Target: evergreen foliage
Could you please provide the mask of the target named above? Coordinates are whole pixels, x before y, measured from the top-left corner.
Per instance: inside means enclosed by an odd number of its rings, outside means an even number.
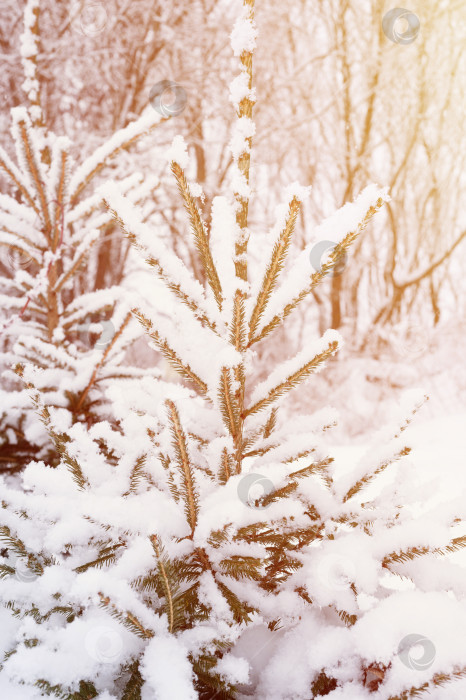
[[[444,555],[465,547],[466,539],[455,531],[459,518],[453,508],[423,512],[413,523],[413,500],[396,482],[410,462],[404,430],[424,399],[416,397],[389,439],[372,448],[352,471],[339,470],[327,452],[323,434],[335,420],[332,411],[286,419],[282,398],[300,387],[335,354],[342,341],[334,330],[276,367],[264,382],[255,381],[256,343],[273,342],[273,334],[334,267],[388,198],[386,192],[372,185],[340,212],[337,244],[320,271],[302,278],[299,258],[286,269],[287,255],[306,188],[292,185],[277,234],[260,271],[248,269],[249,168],[254,98],[252,71],[254,1],[244,0],[244,13],[233,33],[244,85],[234,137],[234,197],[214,199],[210,228],[187,179],[185,145],[177,139],[169,156],[206,282],[201,286],[180,258],[160,241],[135,206],[145,183],[130,192],[131,179],[101,188],[107,211],[99,210],[99,194],[77,203],[76,199],[105,160],[82,168],[67,189],[69,153],[60,140],[50,152],[50,166],[35,145],[34,126],[23,109],[15,117],[23,155],[20,168],[6,164],[22,192],[23,202],[14,204],[30,224],[34,213],[41,217],[41,229],[27,228],[21,246],[45,272],[40,294],[31,294],[34,284],[28,272],[14,278],[13,310],[20,310],[20,299],[28,293],[31,337],[18,336],[14,352],[18,373],[58,456],[53,463],[40,458],[30,462],[22,475],[22,488],[1,479],[2,527],[1,599],[18,622],[17,643],[3,661],[2,673],[53,697],[140,700],[150,698],[232,698],[248,687],[245,659],[235,650],[247,632],[264,628],[278,644],[284,659],[309,643],[309,634],[345,639],[336,659],[305,668],[306,688],[292,693],[304,700],[334,693],[351,684],[366,694],[369,669],[378,668],[377,689],[401,683],[401,699],[462,676],[463,668],[439,674],[434,668],[423,686],[411,686],[412,675],[398,681],[392,674],[399,639],[387,645],[384,659],[374,658],[357,635],[362,628],[375,635],[379,619],[370,613],[391,600],[402,606],[402,594],[391,592],[386,580],[409,580],[415,589],[418,581],[409,563],[422,557],[438,569],[448,564]],[[172,295],[174,309],[169,320],[148,309],[142,296],[133,312],[146,334],[191,388],[146,377],[139,384],[119,363],[130,323],[126,308],[118,317],[121,323],[109,348],[81,377],[80,353],[67,334],[91,307],[101,312],[101,297],[61,299],[85,252],[74,240],[72,223],[79,220],[79,216],[95,212],[79,232],[87,248],[112,216]],[[120,396],[111,392],[112,421],[96,409],[95,376],[110,377],[127,378]],[[274,655],[253,691],[257,698],[272,698]],[[66,404],[56,395],[56,369],[76,378]],[[106,303],[113,309],[119,294],[105,293]],[[61,252],[65,239],[71,248],[69,258]],[[54,381],[47,379],[50,362],[54,363]],[[66,421],[56,406],[74,414]],[[290,697],[278,686],[273,697]],[[391,470],[395,479],[382,481]]]
[[[25,81],[23,87],[29,98],[30,107],[12,108],[12,142],[16,155],[16,162],[0,147],[0,171],[7,183],[7,192],[0,195],[0,250],[5,253],[0,270],[0,298],[7,317],[0,323],[1,363],[4,368],[18,362],[35,368],[35,381],[49,406],[62,411],[64,421],[71,425],[78,420],[91,425],[105,412],[102,388],[108,377],[140,377],[143,373],[135,368],[121,366],[122,355],[138,334],[136,323],[132,320],[128,304],[118,287],[102,290],[84,291],[92,277],[86,273],[96,243],[112,230],[111,219],[93,185],[101,172],[121,152],[158,126],[161,118],[151,109],[138,120],[115,134],[80,164],[73,159],[73,146],[66,137],[58,137],[48,129],[41,105],[37,58],[40,43],[39,22],[39,3],[34,0],[27,3],[25,14],[25,30],[22,38]],[[28,397],[18,387],[14,376],[6,372],[6,389],[0,392],[0,469],[18,470],[38,454],[52,464],[57,457],[45,433],[37,434]],[[145,180],[139,175],[133,175],[121,181],[122,189],[133,202],[142,202],[157,184],[153,178]]]

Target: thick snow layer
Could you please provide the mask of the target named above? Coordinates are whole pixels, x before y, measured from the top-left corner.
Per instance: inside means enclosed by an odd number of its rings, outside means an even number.
[[[148,681],[148,687],[144,697],[150,700],[150,690],[154,693],[153,697],[163,700],[171,700],[176,697],[185,700],[195,700],[198,696],[193,685],[191,666],[187,657],[187,651],[173,636],[154,638],[146,648],[141,666],[142,675]],[[176,666],[176,674],[172,673]]]

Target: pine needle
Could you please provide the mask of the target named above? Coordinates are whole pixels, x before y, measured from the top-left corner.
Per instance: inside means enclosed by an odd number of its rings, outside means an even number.
[[[328,274],[335,266],[351,245],[362,232],[365,228],[372,217],[384,205],[384,201],[381,197],[374,206],[369,209],[364,218],[358,226],[355,231],[348,233],[343,240],[334,247],[329,255],[329,260],[322,266],[320,270],[314,273],[311,277],[309,285],[305,288],[289,303],[277,314],[273,318],[260,332],[249,341],[248,347],[261,340],[267,336],[283,322],[288,316],[308,295],[312,293],[316,286],[323,281]]]
[[[182,492],[185,502],[185,511],[188,522],[191,529],[191,535],[193,535],[196,525],[198,516],[198,497],[194,483],[194,476],[189,457],[187,439],[182,427],[178,411],[175,405],[170,399],[165,402],[166,403],[173,441],[173,445],[177,459],[178,467],[180,471],[183,485]]]
[[[169,345],[166,339],[162,338],[151,322],[141,311],[134,309],[133,312],[136,317],[144,328],[146,332],[154,342],[170,365],[184,378],[192,382],[197,391],[204,395],[207,393],[207,384],[195,374],[188,364],[184,364],[179,356]]]
[[[211,253],[208,236],[197,205],[190,191],[184,172],[178,163],[172,161],[171,168],[177,182],[179,190],[184,201],[184,205],[189,217],[197,249],[209,284],[219,309],[221,312],[223,300],[221,284],[218,275]]]
[[[286,256],[288,252],[300,206],[300,202],[295,196],[290,203],[289,210],[285,225],[278,239],[275,244],[272,252],[271,259],[266,270],[260,291],[249,323],[249,333],[248,342],[250,343],[255,333],[261,318],[270,299],[272,292],[276,285],[279,275],[283,268]]]
[[[317,355],[298,370],[289,376],[286,380],[275,387],[269,392],[268,396],[261,400],[245,411],[244,417],[252,415],[267,407],[279,398],[297,386],[316,370],[321,364],[335,353],[338,347],[337,341],[332,341],[324,351]]]

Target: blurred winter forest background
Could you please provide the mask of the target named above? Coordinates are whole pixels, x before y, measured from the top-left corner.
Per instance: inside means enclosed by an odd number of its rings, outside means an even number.
[[[426,410],[435,416],[459,411],[466,384],[464,365],[466,258],[465,174],[466,8],[462,2],[436,0],[410,1],[408,8],[418,16],[422,27],[415,41],[405,46],[389,40],[382,31],[382,17],[393,5],[379,0],[260,0],[255,8],[259,39],[253,67],[258,102],[254,113],[258,135],[253,141],[251,178],[254,189],[250,218],[252,255],[258,258],[274,221],[274,211],[288,182],[297,180],[313,188],[300,216],[295,245],[303,247],[320,221],[373,182],[389,187],[392,200],[372,222],[356,244],[341,272],[325,282],[265,352],[287,357],[329,327],[340,329],[347,346],[295,399],[309,410],[326,402],[338,406],[342,416],[341,432],[356,437],[375,423],[380,425],[389,404],[396,402],[403,388],[421,384],[432,397]],[[228,86],[237,69],[228,38],[241,3],[237,0],[108,0],[92,3],[92,23],[75,16],[76,2],[41,2],[41,47],[38,62],[46,127],[72,140],[76,156],[83,157],[146,110],[152,86],[162,80],[173,80],[186,91],[186,108],[130,150],[125,150],[100,177],[117,179],[137,171],[160,178],[145,205],[145,215],[156,231],[200,276],[177,190],[163,154],[177,132],[189,143],[193,178],[203,186],[207,214],[213,197],[224,192],[230,178],[231,156],[228,145],[234,110],[228,99]],[[162,313],[169,313],[163,293],[113,224],[109,224],[80,278],[83,292],[121,284],[144,295]],[[9,109],[26,103],[19,49],[25,0],[3,0],[0,7],[0,38],[3,69],[0,73],[0,143],[12,155]],[[132,349],[131,360],[143,366],[158,365],[167,375],[171,371],[143,338]],[[7,275],[13,259],[3,252],[0,260]],[[6,181],[2,181],[2,190],[14,195]]]

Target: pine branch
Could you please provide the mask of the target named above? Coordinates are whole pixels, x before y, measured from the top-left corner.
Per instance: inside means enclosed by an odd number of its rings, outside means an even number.
[[[429,554],[435,554],[443,556],[457,552],[466,547],[466,536],[462,536],[452,539],[447,545],[440,547],[432,548],[428,546],[418,547],[412,547],[407,550],[392,553],[384,557],[381,565],[385,568],[389,568],[391,563],[405,563],[414,560],[415,558]]]
[[[135,615],[127,611],[124,613],[120,612],[116,606],[112,603],[110,598],[99,591],[99,595],[102,607],[109,609],[111,615],[137,636],[146,640],[152,638],[155,634],[150,630],[145,628],[143,624],[139,621]]]
[[[191,654],[190,660],[196,679],[196,689],[199,700],[235,700],[237,693],[235,687],[225,682],[224,678],[214,671],[218,662],[218,658],[229,650],[231,645],[227,643],[221,643],[215,639],[211,645],[215,648],[215,652],[210,648],[195,656]]]
[[[194,533],[198,516],[198,496],[194,484],[194,476],[190,462],[186,436],[181,425],[180,418],[176,406],[170,399],[165,402],[168,410],[168,414],[173,440],[173,445],[177,459],[179,469],[181,473],[183,485],[182,493],[185,501],[185,511],[188,523],[191,529],[191,537]]]
[[[357,621],[357,616],[358,615],[350,614],[346,611],[341,610],[337,610],[337,613],[347,627],[350,627],[354,625]]]
[[[104,201],[105,205],[120,228],[123,233],[137,250],[143,253],[146,263],[155,269],[159,277],[170,291],[184,304],[191,310],[197,320],[218,335],[215,324],[208,316],[205,310],[201,309],[194,299],[182,288],[181,284],[174,282],[172,278],[166,273],[163,266],[159,260],[151,255],[147,254],[143,247],[138,243],[137,236],[129,230],[122,218],[118,214],[116,210],[112,208],[105,198]],[[182,264],[181,260],[175,256],[179,264]]]
[[[224,423],[233,439],[236,440],[239,430],[239,411],[234,398],[231,379],[229,369],[223,366],[221,373],[219,390],[218,394],[220,407]]]
[[[281,324],[296,307],[305,299],[336,265],[352,244],[365,228],[372,217],[384,205],[384,200],[380,197],[374,206],[369,209],[364,218],[355,231],[349,233],[334,247],[329,255],[328,261],[322,265],[320,270],[314,273],[311,277],[309,285],[305,288],[289,303],[277,314],[271,320],[260,332],[249,341],[248,348],[268,335]]]
[[[245,411],[244,417],[254,414],[265,408],[282,396],[297,386],[320,367],[319,366],[336,352],[338,348],[338,342],[332,341],[325,350],[317,355],[298,370],[292,374],[283,382],[279,384],[270,391],[267,397],[261,400]]]
[[[21,559],[24,560],[25,564],[31,571],[39,576],[44,573],[44,569],[38,558],[27,550],[25,545],[20,538],[12,535],[9,527],[5,526],[0,526],[0,540],[13,552]],[[16,572],[15,568],[7,565],[2,565],[2,572],[0,578],[3,578],[10,574]],[[11,573],[9,569],[14,569]]]
[[[207,384],[200,378],[196,375],[189,365],[183,363],[180,357],[169,345],[166,339],[162,338],[158,332],[153,326],[152,322],[138,309],[133,309],[133,313],[149,336],[154,342],[164,357],[177,372],[184,378],[192,382],[197,391],[203,395],[207,394]]]
[[[239,624],[244,623],[249,623],[251,620],[250,613],[254,612],[254,608],[251,607],[246,603],[240,600],[236,594],[231,591],[225,584],[220,581],[216,581],[217,585],[226,601],[233,615],[235,622]]]
[[[38,215],[40,215],[40,210],[34,201],[33,195],[29,191],[27,186],[23,179],[21,172],[11,160],[0,145],[0,168],[2,168],[12,182],[19,190],[34,212]]]
[[[126,546],[122,543],[117,543],[101,550],[97,558],[91,561],[79,566],[74,569],[77,573],[81,573],[91,568],[100,568],[103,566],[108,566],[116,561],[116,552],[119,548]]]
[[[98,372],[104,364],[116,343],[120,338],[130,321],[132,316],[131,312],[128,312],[120,327],[113,337],[102,356],[100,361],[96,365],[90,380],[82,394],[74,411],[78,413],[81,408],[88,393],[93,386],[96,380]]]
[[[224,525],[222,529],[212,531],[209,536],[207,541],[209,545],[215,549],[217,549],[221,546],[229,541],[230,537],[231,524],[226,524],[228,525]]]
[[[329,465],[333,463],[333,458],[325,458],[289,474],[289,478],[305,478],[310,475],[317,472],[321,477],[329,489],[332,484],[332,480],[327,471]],[[286,461],[285,463],[295,461],[296,457]]]
[[[71,473],[73,480],[77,485],[79,489],[83,489],[88,483],[84,476],[80,465],[76,458],[72,457],[67,450],[66,444],[70,439],[64,434],[55,432],[52,425],[49,410],[41,401],[40,394],[30,382],[26,382],[23,375],[24,369],[22,365],[18,364],[14,369],[15,373],[24,381],[27,389],[37,392],[32,395],[32,400],[35,406],[40,419],[47,431],[54,444],[56,450]]]
[[[221,312],[223,299],[221,285],[210,248],[208,236],[197,205],[191,193],[184,173],[179,164],[173,161],[171,164],[171,169],[177,182],[180,193],[184,201],[184,205],[189,217],[196,244],[207,279],[219,309]]]
[[[80,681],[79,690],[75,692],[70,692],[64,689],[59,685],[52,686],[49,682],[44,679],[39,679],[35,684],[38,688],[49,695],[53,695],[62,700],[92,700],[93,698],[97,698],[98,694],[92,682],[84,681]]]
[[[20,119],[18,126],[22,148],[27,165],[35,186],[36,191],[38,196],[45,225],[45,234],[50,244],[51,242],[50,234],[51,226],[51,221],[44,184],[41,176],[38,155],[35,150],[29,136],[26,126],[26,122]]]
[[[242,351],[245,347],[246,335],[245,312],[245,296],[243,292],[237,289],[235,293],[233,308],[233,315],[232,326],[230,336],[230,341],[237,351]]]
[[[247,556],[232,556],[219,562],[219,566],[222,571],[222,573],[237,580],[245,578],[253,580],[260,580],[261,576],[261,571],[263,567],[263,561],[259,558]]]
[[[276,426],[277,420],[277,414],[278,410],[275,406],[271,411],[269,417],[266,422],[263,429],[263,438],[268,439]]]
[[[169,626],[170,633],[173,633],[175,629],[175,614],[174,597],[177,590],[177,585],[172,592],[172,585],[171,578],[167,572],[169,563],[168,557],[163,552],[158,538],[155,534],[149,537],[157,557],[157,564],[159,575],[159,580],[163,588],[165,600],[165,605]]]
[[[264,426],[262,426],[248,433],[243,436],[243,450],[242,459],[248,456],[258,453],[262,448],[258,448],[258,450],[249,450],[250,446],[251,447],[259,440],[261,445],[262,443]]]
[[[55,606],[49,610],[43,617],[44,621],[49,619],[52,615],[57,613],[65,616],[67,622],[71,622],[76,618],[76,613],[74,609],[70,606]]]
[[[76,205],[78,199],[82,192],[96,175],[114,158],[122,151],[126,151],[143,137],[151,133],[161,124],[168,120],[165,118],[159,119],[154,123],[151,124],[147,122],[146,114],[138,120],[129,124],[125,127],[114,134],[111,140],[96,150],[80,167],[80,168],[73,178],[73,188],[70,200],[72,206]],[[129,135],[125,139],[125,132]],[[93,165],[97,161],[97,165]]]
[[[235,399],[238,409],[237,433],[234,437],[234,442],[236,450],[236,474],[241,473],[244,448],[243,436],[244,424],[244,408],[245,386],[246,379],[245,375],[244,364],[245,314],[244,307],[244,294],[238,290],[235,295],[234,310],[234,320],[235,324],[234,333],[235,337],[234,342],[240,344],[235,348],[243,353],[243,360],[239,366],[234,367],[234,374],[236,386]]]
[[[145,472],[147,457],[145,454],[137,458],[135,465],[131,471],[130,480],[130,487],[129,492],[136,493],[138,487],[143,481],[146,475]]]
[[[247,267],[245,259],[247,248],[247,236],[245,235],[236,243],[236,258],[235,265],[238,278],[246,281],[247,277]],[[252,138],[247,138],[247,147],[240,155],[238,161],[238,167],[247,184],[249,184],[250,158],[250,152],[252,144]],[[236,193],[236,199],[238,203],[237,222],[241,230],[246,231],[248,220],[248,212],[249,200]],[[253,51],[244,51],[240,57],[242,69],[247,75],[248,79],[248,89],[250,94],[252,87],[253,74],[252,70]],[[240,119],[244,117],[251,119],[252,117],[254,103],[248,94],[239,104],[238,117]],[[254,21],[254,10],[255,0],[243,0],[243,6],[247,11],[246,18],[252,22]]]
[[[412,547],[407,550],[398,552],[394,552],[384,557],[382,561],[382,568],[389,568],[390,563],[404,563],[412,560],[418,557],[423,556],[432,552],[429,546],[425,546],[423,547]]]
[[[141,700],[141,691],[144,684],[144,680],[139,669],[139,661],[135,661],[129,668],[130,676],[125,686],[121,700]]]
[[[451,540],[449,544],[443,547],[434,549],[433,552],[437,554],[444,555],[457,552],[466,547],[466,536],[461,536]]]
[[[300,202],[295,196],[290,203],[287,219],[278,239],[275,244],[272,252],[271,259],[266,270],[262,284],[249,324],[249,331],[248,342],[250,343],[256,332],[260,320],[270,299],[272,292],[276,285],[279,275],[283,268],[286,256],[288,252],[290,244],[300,207]]]
[[[226,484],[233,472],[231,461],[227,448],[223,448],[221,462],[221,466],[219,472],[219,480],[221,484]]]
[[[0,564],[0,579],[3,579],[16,574],[16,572],[15,568],[4,564]]]
[[[41,406],[37,395],[36,404],[40,419],[44,424],[53,442],[58,453],[68,468],[71,473],[73,480],[81,491],[89,484],[83,474],[80,464],[77,459],[69,454],[66,444],[70,439],[64,434],[56,433],[51,426],[50,414],[46,406]]]
[[[405,447],[390,458],[384,461],[371,473],[367,474],[350,488],[343,498],[343,503],[345,503],[354,495],[370,484],[376,476],[377,476],[382,472],[390,465],[407,455],[411,452],[411,448]]]
[[[97,242],[99,240],[98,235],[92,239],[88,241],[85,249],[76,258],[69,269],[60,276],[57,280],[53,290],[57,295],[60,292],[68,280],[72,278],[79,269],[83,263],[85,259],[89,256],[90,251]]]
[[[412,698],[422,697],[426,693],[431,694],[430,691],[436,687],[440,687],[457,680],[461,680],[466,677],[466,666],[457,671],[453,671],[450,673],[438,673],[433,676],[431,680],[419,686],[414,686],[404,692],[398,696],[390,696],[389,700],[409,700]]]
[[[172,496],[177,504],[181,498],[181,494],[175,482],[173,474],[171,470],[171,462],[170,458],[166,455],[159,453],[159,458],[163,466],[167,473],[167,481],[170,492]]]

